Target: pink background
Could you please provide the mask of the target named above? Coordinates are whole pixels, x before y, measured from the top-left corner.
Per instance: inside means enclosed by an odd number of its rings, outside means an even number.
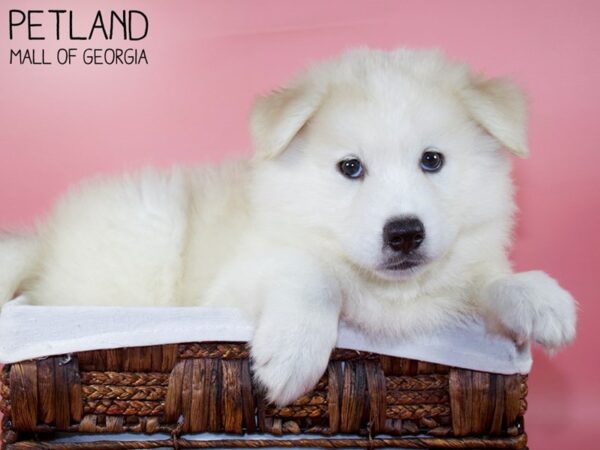
[[[580,302],[579,336],[575,345],[551,359],[536,349],[526,424],[533,450],[593,448],[600,437],[600,370],[597,289],[600,243],[600,197],[599,193],[600,137],[600,58],[600,3],[592,1],[395,1],[176,1],[88,2],[64,1],[43,3],[11,0],[3,2],[0,38],[0,224],[6,228],[31,224],[69,184],[96,172],[112,172],[149,164],[165,166],[175,162],[199,162],[250,151],[246,120],[253,97],[276,86],[309,62],[338,53],[345,48],[362,45],[392,49],[397,46],[440,47],[491,75],[510,75],[527,90],[531,101],[531,160],[515,161],[521,211],[513,255],[517,270],[540,268],[554,275]],[[71,66],[21,66],[8,64],[9,47],[38,47],[22,39],[8,40],[8,8],[61,7],[75,9],[75,30],[84,31],[100,3],[107,9],[140,8],[150,17],[150,36],[134,46],[146,48],[149,66],[86,66],[79,62]],[[126,42],[95,40],[79,47],[127,47]],[[47,49],[72,46],[72,42],[43,41]],[[45,32],[52,38],[53,28]]]

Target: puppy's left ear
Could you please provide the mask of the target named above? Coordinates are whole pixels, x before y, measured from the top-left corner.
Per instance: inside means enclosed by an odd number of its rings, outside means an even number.
[[[257,99],[250,116],[250,129],[256,154],[259,158],[273,158],[282,153],[296,135],[315,113],[321,104],[325,91],[324,87],[307,79],[300,79],[288,87],[275,91],[268,95]]]
[[[525,97],[521,90],[509,80],[500,78],[489,79],[475,78],[461,94],[463,100],[473,119],[504,146],[514,154],[521,157],[527,157],[529,153],[527,142],[527,107]]]

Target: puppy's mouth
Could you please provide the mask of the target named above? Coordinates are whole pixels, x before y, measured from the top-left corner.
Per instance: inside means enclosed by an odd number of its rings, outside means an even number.
[[[385,262],[380,268],[381,271],[389,273],[393,273],[400,274],[409,273],[413,271],[418,267],[424,265],[426,262],[425,258],[422,258],[415,255],[407,255],[407,257],[401,258],[393,258]]]
[[[420,265],[423,261],[409,260],[405,260],[403,261],[399,261],[386,264],[382,269],[389,271],[403,271],[411,269]]]

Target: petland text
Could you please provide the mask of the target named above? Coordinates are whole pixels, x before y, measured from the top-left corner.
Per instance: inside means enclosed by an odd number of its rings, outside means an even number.
[[[137,46],[139,41],[144,40],[149,34],[149,19],[144,12],[137,10],[127,10],[103,12],[99,10],[87,20],[78,19],[73,10],[54,9],[44,10],[27,10],[11,9],[8,16],[9,22],[9,40],[25,39],[31,43],[27,48],[10,48],[9,64],[34,65],[71,65],[79,61],[87,65],[130,65],[149,64],[145,49]],[[84,43],[99,40],[132,42],[126,47],[96,47],[83,45]],[[41,41],[70,41],[73,45],[69,47],[64,46],[51,50]]]

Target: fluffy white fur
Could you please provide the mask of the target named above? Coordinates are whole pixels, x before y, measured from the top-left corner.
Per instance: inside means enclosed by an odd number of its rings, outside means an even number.
[[[510,334],[520,342],[531,338],[552,349],[569,343],[575,336],[575,306],[571,296],[541,271],[513,275],[506,255],[514,208],[509,153],[527,155],[525,102],[520,92],[508,81],[475,76],[463,65],[446,60],[439,52],[402,50],[391,52],[357,50],[310,68],[286,87],[258,100],[250,121],[256,152],[250,160],[202,168],[178,168],[163,172],[148,170],[124,177],[89,181],[65,194],[40,230],[27,238],[5,239],[0,248],[0,291],[3,301],[22,291],[38,304],[135,305],[232,305],[244,308],[257,324],[252,346],[255,376],[266,388],[270,400],[284,405],[312,387],[324,371],[335,340],[340,316],[377,339],[393,339],[443,326],[479,311],[485,314],[492,330]],[[390,255],[382,243],[382,228],[389,219],[415,215],[425,224],[426,236],[420,251],[426,263],[407,271],[389,271],[384,266]],[[361,158],[367,169],[363,180],[348,180],[337,171],[337,163],[348,156]],[[418,165],[422,154],[428,147],[444,153],[446,164],[439,173],[424,173]]]

